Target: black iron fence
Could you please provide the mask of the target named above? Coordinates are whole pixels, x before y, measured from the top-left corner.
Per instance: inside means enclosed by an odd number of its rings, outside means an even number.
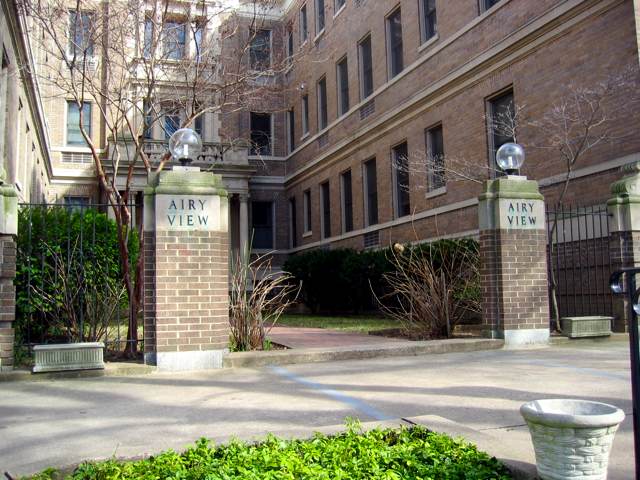
[[[550,285],[555,285],[558,310],[561,317],[598,315],[612,316],[613,312],[613,296],[609,288],[609,277],[612,271],[609,242],[608,215],[606,206],[559,206],[547,209],[548,253],[548,261]],[[552,301],[550,287],[550,305]]]
[[[108,205],[83,203],[71,205],[49,204],[20,204],[17,247],[16,306],[16,357],[25,356],[31,353],[32,347],[37,344],[100,341],[105,343],[107,354],[118,355],[126,350],[129,354],[141,351],[143,334],[141,321],[135,332],[129,330],[129,296],[123,280],[123,268],[119,243],[119,230]],[[132,214],[130,223],[121,232],[130,252],[131,275],[135,276],[135,265],[141,250],[135,221],[141,222],[140,207],[134,204],[127,206]]]

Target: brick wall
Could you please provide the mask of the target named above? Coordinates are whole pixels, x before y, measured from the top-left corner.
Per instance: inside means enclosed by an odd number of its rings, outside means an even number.
[[[495,330],[545,329],[549,327],[549,310],[547,276],[546,231],[520,230],[482,230],[480,234],[481,277],[483,320],[486,327]]]
[[[226,232],[159,231],[147,234],[145,241],[145,353],[158,352],[179,352],[202,351],[225,349],[228,345],[228,236]]]
[[[0,235],[0,369],[7,367],[11,368],[13,364],[14,332],[13,323],[15,319],[15,291],[14,280],[16,273],[16,244],[13,235]]]

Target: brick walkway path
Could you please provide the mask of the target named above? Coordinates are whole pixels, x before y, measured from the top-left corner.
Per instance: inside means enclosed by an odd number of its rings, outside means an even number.
[[[283,327],[275,327],[270,331],[269,338],[274,342],[292,348],[297,348],[345,347],[352,346],[379,345],[384,345],[402,343],[407,343],[407,340],[389,338],[371,335],[325,329],[313,328]]]

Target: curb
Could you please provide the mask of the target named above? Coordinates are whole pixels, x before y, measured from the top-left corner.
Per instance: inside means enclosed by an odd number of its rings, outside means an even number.
[[[591,344],[595,344],[611,342],[629,342],[629,337],[628,333],[612,333],[611,335],[598,337],[588,337],[570,338],[563,336],[551,336],[550,341],[550,345],[570,345]]]
[[[330,361],[351,360],[434,354],[457,353],[501,349],[505,343],[501,340],[489,339],[451,339],[449,340],[419,341],[406,344],[382,345],[355,347],[314,348],[261,352],[233,352],[226,356],[223,363],[224,367],[238,368],[272,366],[291,364],[325,362]]]
[[[0,383],[14,381],[36,381],[60,379],[91,378],[121,376],[146,375],[156,371],[156,367],[137,363],[115,362],[107,362],[104,369],[96,370],[86,370],[36,373],[32,373],[31,370],[21,369],[3,372],[0,372]]]

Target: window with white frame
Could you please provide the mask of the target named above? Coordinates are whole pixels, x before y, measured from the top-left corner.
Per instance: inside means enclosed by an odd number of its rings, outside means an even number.
[[[72,146],[86,146],[87,144],[82,134],[80,124],[80,109],[78,103],[75,101],[67,101],[67,114],[66,137],[66,144]],[[85,131],[87,136],[91,137],[91,112],[92,110],[90,102],[82,102],[82,127]]]
[[[402,23],[401,12],[400,6],[386,18],[388,65],[389,78],[392,78],[401,73],[404,67],[403,52]]]
[[[392,155],[393,177],[394,182],[393,187],[395,212],[397,218],[409,215],[411,212],[409,185],[409,164],[407,143],[404,142],[392,148]]]
[[[436,0],[420,0],[421,12],[421,39],[423,43],[434,37],[437,33]]]
[[[372,94],[374,89],[373,78],[372,52],[371,39],[371,35],[367,34],[359,43],[358,47],[359,57],[360,83],[360,92],[361,100],[364,100]]]
[[[163,59],[178,60],[183,58],[185,54],[186,38],[186,26],[184,22],[176,20],[164,21],[162,35]]]
[[[330,185],[328,180],[320,185],[320,194],[321,216],[321,236],[323,239],[327,238],[331,236],[331,212],[330,189]]]
[[[312,215],[311,196],[311,192],[309,188],[303,192],[303,225],[305,234],[312,232]]]
[[[308,38],[308,26],[307,5],[305,4],[300,8],[299,19],[300,41],[301,46]]]
[[[93,36],[94,32],[94,15],[92,12],[71,10],[69,13],[69,36],[68,55],[78,57],[92,57],[94,53],[94,40]]]
[[[164,137],[167,141],[180,127],[182,120],[179,107],[169,106],[165,106],[163,109],[163,122],[162,127],[164,131]]]
[[[445,164],[445,160],[443,136],[443,130],[442,125],[438,125],[426,130],[427,165],[428,181],[428,191],[434,191],[446,187]]]
[[[324,30],[325,26],[325,5],[324,0],[315,0],[315,11],[316,35],[318,35]]]
[[[335,0],[334,5],[334,10],[336,13],[340,11],[346,4],[346,0]]]

